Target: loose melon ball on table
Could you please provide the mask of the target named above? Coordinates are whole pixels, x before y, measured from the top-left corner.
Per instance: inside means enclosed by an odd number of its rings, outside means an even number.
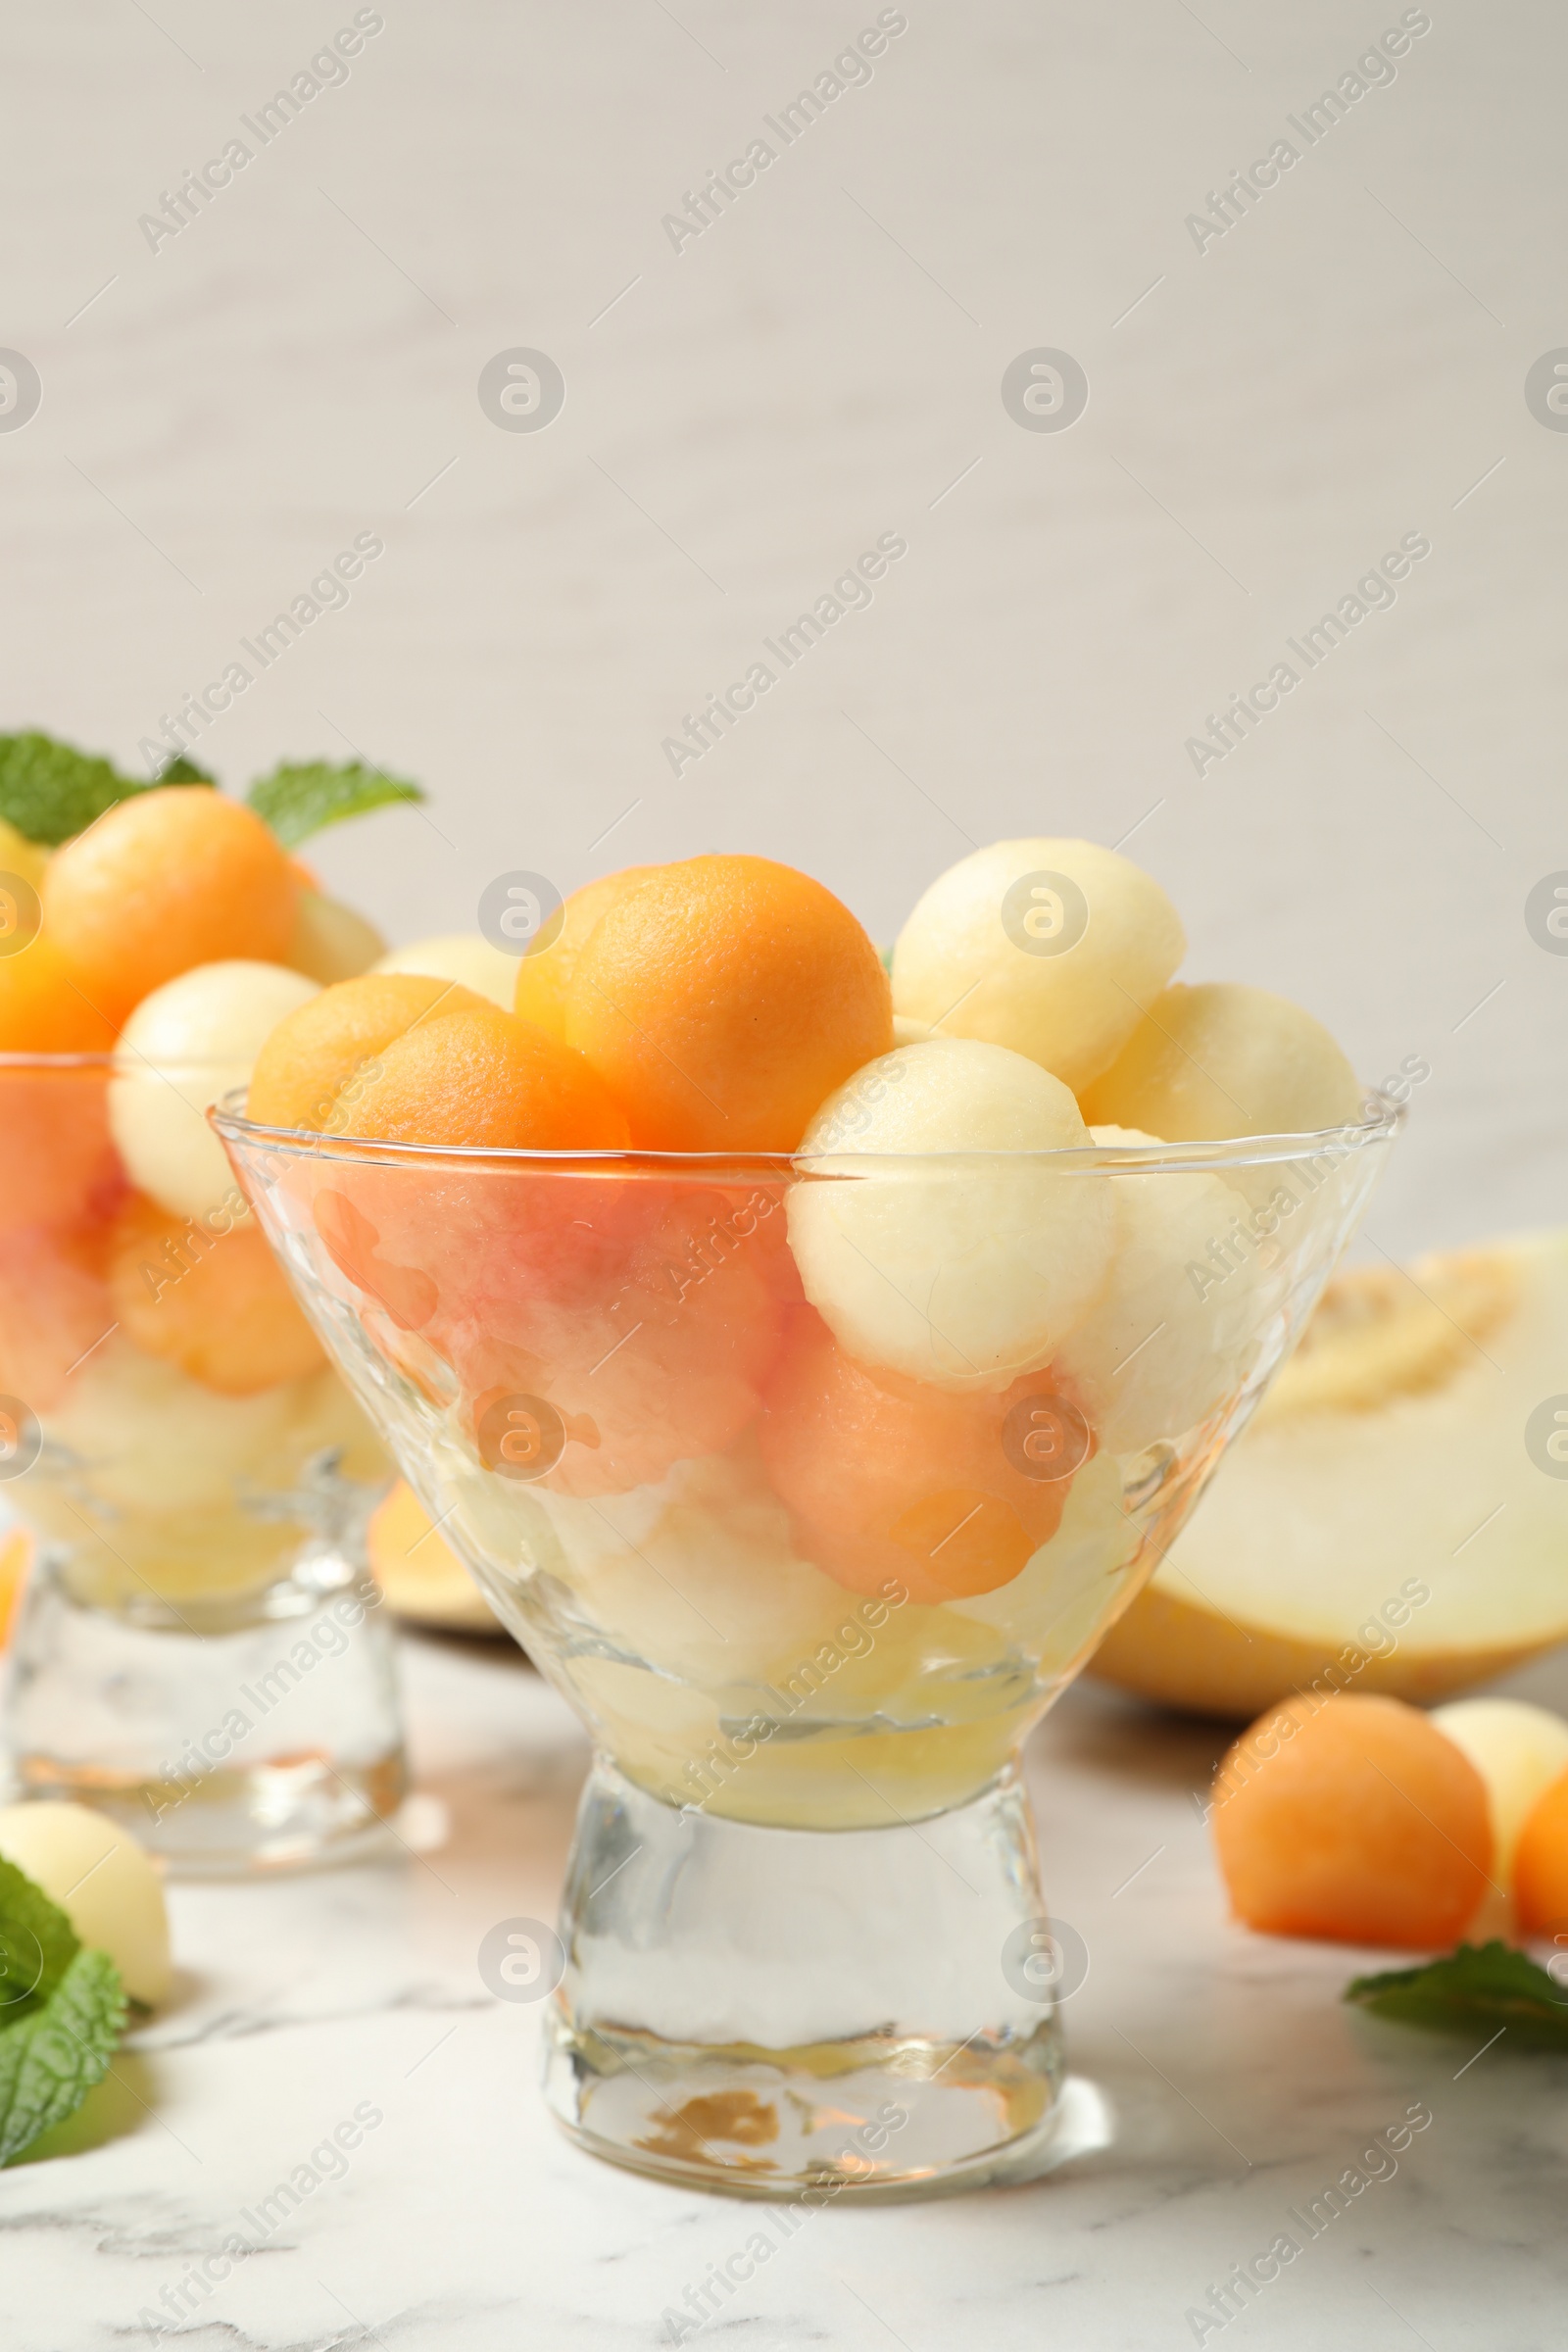
[[[82,1945],[109,1953],[130,1997],[152,2007],[164,1997],[170,1982],[169,1930],[161,1878],[147,1853],[129,1833],[101,1813],[73,1803],[39,1801],[0,1808],[0,1856],[22,1871],[66,1913]]]
[[[208,787],[162,787],[123,801],[55,854],[46,869],[41,893],[46,934],[83,974],[88,993],[110,1016],[120,1018],[152,990],[196,965],[233,958],[285,962],[294,933],[300,884],[284,848],[258,815]]]
[[[1176,911],[1157,883],[1112,850],[1078,840],[1039,838],[994,844],[961,860],[935,881],[914,907],[896,943],[892,971],[896,1013],[940,1029],[946,1034],[1004,1046],[1038,1062],[1076,1092],[1110,1063],[1181,961],[1186,942]]]
[[[890,1576],[900,1579],[915,1601],[936,1603],[995,1591],[1019,1576],[1032,1554],[1055,1533],[1073,1476],[1093,1447],[1087,1426],[1051,1377],[1038,1375],[996,1394],[956,1395],[885,1372],[875,1378],[842,1348],[817,1315],[799,1314],[778,1371],[768,1389],[759,1434],[762,1457],[776,1492],[791,1509],[801,1551],[851,1590],[876,1593]]]
[[[1314,1133],[1360,1120],[1364,1094],[1348,1061],[1326,1028],[1305,1010],[1271,992],[1232,982],[1170,987],[1152,1004],[1116,1057],[1082,1093],[1084,1115],[1092,1123],[1137,1128],[1169,1142]]]
[[[660,868],[612,901],[581,948],[566,994],[564,1032],[626,1108],[635,1145],[650,1150],[744,1153],[794,1152],[818,1105],[858,1067],[890,1048],[892,1015],[888,981],[873,944],[857,919],[821,884],[786,866],[753,857],[708,856]]]
[[[372,967],[385,953],[385,943],[377,929],[355,909],[308,885],[300,890],[293,933],[285,961],[293,968],[324,986],[358,976]]]
[[[1434,1710],[1430,1720],[1462,1749],[1480,1774],[1487,1788],[1494,1832],[1495,1878],[1506,1885],[1524,1825],[1548,1788],[1568,1770],[1568,1722],[1545,1709],[1515,1699],[1480,1697],[1448,1703]]]
[[[1049,1360],[1088,1315],[1107,1273],[1113,1234],[1112,1190],[1102,1177],[1053,1166],[1051,1155],[1088,1149],[1091,1139],[1068,1088],[1033,1061],[1004,1048],[965,1039],[938,1039],[882,1055],[822,1105],[804,1142],[812,1171],[788,1196],[789,1234],[806,1294],[847,1350],[863,1363],[953,1388],[999,1389]]]
[[[452,982],[507,1010],[512,1010],[518,959],[495,947],[478,933],[436,936],[381,954],[372,968],[379,973],[416,974]]]
[[[1264,1311],[1256,1253],[1233,1248],[1234,1228],[1251,1215],[1249,1200],[1215,1174],[1169,1169],[1161,1172],[1110,1174],[1103,1178],[1114,1206],[1113,1251],[1104,1291],[1055,1358],[1055,1368],[1070,1381],[1107,1451],[1132,1453],[1195,1427],[1238,1385],[1260,1328]],[[1155,1138],[1134,1131],[1104,1126],[1092,1131],[1096,1144],[1115,1151],[1159,1150]]]
[[[207,1106],[247,1082],[256,1054],[280,1021],[318,994],[318,983],[279,964],[233,959],[195,967],[148,995],[128,1019],[116,1052],[116,1075],[110,1089],[109,1121],[131,1183],[177,1216],[204,1217],[234,1199],[237,1184],[221,1144],[206,1119]]]
[[[520,958],[510,960],[514,990],[511,1006],[518,1015],[565,1040],[565,1008],[570,985],[584,945],[602,917],[626,892],[657,872],[654,866],[633,866],[590,882],[564,900],[559,921],[547,924],[537,933]]]
[[[212,1224],[175,1217],[142,1195],[132,1195],[118,1217],[111,1240],[109,1286],[120,1327],[136,1346],[224,1395],[247,1396],[320,1368],[325,1358],[254,1217],[237,1222],[226,1209]]]
[[[384,1049],[434,1012],[482,1007],[485,998],[452,980],[428,975],[371,973],[326,988],[278,1022],[256,1056],[246,1107],[251,1120],[277,1128],[345,1134],[353,1132],[353,1110]]]
[[[1461,1936],[1492,1883],[1493,1839],[1486,1787],[1469,1758],[1421,1712],[1396,1699],[1340,1693],[1324,1701],[1298,1696],[1259,1720],[1229,1751],[1216,1779],[1211,1818],[1219,1859],[1234,1909],[1246,1924],[1263,1933],[1427,1948],[1450,1944]]]
[[[1520,1924],[1525,1933],[1551,1933],[1560,1950],[1568,1949],[1568,1774],[1565,1770],[1537,1800],[1522,1829],[1514,1858],[1513,1890]]]

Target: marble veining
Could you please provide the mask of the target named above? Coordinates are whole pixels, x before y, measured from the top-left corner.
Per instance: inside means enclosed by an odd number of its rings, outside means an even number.
[[[536,2013],[491,2000],[475,1973],[479,1937],[499,1916],[549,1916],[559,1892],[585,1746],[561,1702],[507,1646],[408,1638],[403,1659],[426,1835],[354,1867],[258,1885],[176,1886],[172,1898],[180,1978],[171,2009],[135,2033],[86,2110],[0,2179],[4,2352],[98,2352],[153,2340],[225,2352],[316,2352],[365,2343],[395,2352],[646,2352],[674,2340],[737,2344],[753,2351],[1035,2352],[1043,2339],[1127,2352],[1199,2341],[1193,2319],[1230,2270],[1291,2233],[1298,2254],[1237,2317],[1202,2333],[1292,2352],[1426,2342],[1436,2352],[1486,2341],[1538,2352],[1559,2344],[1568,2246],[1560,2223],[1568,2071],[1561,2059],[1471,2050],[1348,2012],[1337,1996],[1362,1954],[1250,1937],[1229,1921],[1192,1798],[1219,1743],[1210,1729],[1154,1718],[1089,1682],[1070,1692],[1033,1740],[1029,1759],[1050,1897],[1089,1943],[1090,1977],[1065,2009],[1072,2066],[1070,2149],[1039,2179],[921,2206],[821,2212],[689,2333],[706,2280],[753,2234],[753,2211],[601,2167],[559,2137],[538,2099]],[[1311,2201],[1357,2164],[1367,2181],[1347,2210],[1309,2235]],[[1568,1705],[1568,1670],[1548,1662],[1514,1678],[1520,1691]],[[1367,2153],[1414,2106],[1431,2116],[1396,2155]],[[333,2128],[359,2112],[364,2130],[347,2157],[332,2155]],[[193,2286],[205,2262],[228,2274]]]

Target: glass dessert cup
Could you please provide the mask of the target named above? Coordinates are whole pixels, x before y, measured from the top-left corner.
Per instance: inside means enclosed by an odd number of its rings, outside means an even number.
[[[0,1499],[31,1532],[34,1553],[5,1664],[0,1735],[14,1793],[83,1801],[115,1816],[178,1872],[229,1872],[307,1863],[349,1850],[402,1800],[404,1766],[390,1635],[367,1562],[364,1526],[392,1474],[373,1435],[278,1282],[256,1224],[205,1123],[205,1102],[234,1079],[231,1067],[128,1071],[109,1054],[1,1054],[0,1071]],[[142,1165],[162,1142],[176,1180],[191,1154],[178,1131],[187,1121],[191,1140],[216,1152],[216,1190],[204,1198],[197,1152],[191,1215],[179,1216],[130,1185],[121,1142]],[[136,1134],[150,1104],[155,1137]]]
[[[519,1921],[499,1971],[513,1997],[546,1997],[546,2095],[559,2120],[586,2148],[658,2177],[769,2198],[824,2183],[858,2197],[930,2193],[1016,2171],[1051,2139],[1061,2079],[1060,1944],[1050,1936],[1019,1746],[1139,1589],[1298,1336],[1362,1209],[1397,1121],[1380,1098],[1352,1129],[1229,1144],[906,1157],[758,1158],[432,1150],[271,1130],[247,1122],[232,1098],[212,1115],[304,1306],[424,1504],[514,1635],[590,1729],[598,1754],[583,1796],[558,1936]],[[1031,1315],[1077,1289],[1072,1327],[1046,1362],[1006,1355]],[[890,1353],[868,1370],[832,1334],[882,1327]]]

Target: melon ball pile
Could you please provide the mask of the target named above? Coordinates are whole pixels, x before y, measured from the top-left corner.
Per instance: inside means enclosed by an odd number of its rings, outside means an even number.
[[[0,1391],[21,1398],[62,1444],[85,1443],[95,1463],[118,1451],[111,1425],[135,1426],[149,1396],[179,1421],[179,1445],[218,1476],[254,1452],[249,1418],[235,1407],[287,1384],[323,1381],[326,1363],[205,1115],[211,1102],[247,1082],[257,1051],[281,1020],[382,955],[385,944],[358,914],[322,894],[259,813],[206,786],[171,785],[134,793],[51,851],[4,827],[0,868],[35,893],[33,934],[0,961]],[[225,1430],[242,1421],[246,1432],[225,1448]]]
[[[1548,1937],[1568,1952],[1568,1721],[1518,1699],[1481,1698],[1452,1702],[1428,1714],[1396,1698],[1341,1692],[1326,1697],[1303,1694],[1262,1716],[1230,1749],[1216,1777],[1211,1820],[1221,1868],[1237,1917],[1260,1933],[1430,1949],[1454,1942],[1489,1903],[1507,1907],[1521,1933]]]
[[[471,1452],[500,1477],[496,1416],[521,1396],[539,1496],[605,1498],[653,1488],[683,1464],[745,1449],[748,1475],[786,1507],[796,1552],[843,1588],[869,1592],[896,1574],[917,1604],[964,1606],[1012,1584],[1055,1537],[1074,1477],[1098,1456],[1136,1456],[1224,1406],[1242,1381],[1266,1313],[1250,1267],[1203,1296],[1185,1269],[1251,1210],[1244,1190],[1205,1170],[1147,1173],[1152,1148],[1189,1140],[1318,1133],[1362,1115],[1351,1066],[1313,1016],[1257,989],[1175,984],[1186,939],[1165,892],[1122,856],[1090,843],[1040,837],[977,851],[931,885],[885,961],[853,912],[811,877],[758,856],[709,855],[590,882],[512,959],[477,937],[430,939],[287,1008],[254,1059],[248,1114],[259,1126],[408,1147],[572,1154],[570,1185],[542,1165],[314,1155],[295,1166],[334,1284],[430,1400],[461,1415]]]

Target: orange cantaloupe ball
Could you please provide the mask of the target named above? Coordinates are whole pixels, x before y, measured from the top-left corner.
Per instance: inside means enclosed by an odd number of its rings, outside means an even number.
[[[596,879],[570,895],[563,905],[558,925],[545,925],[518,962],[514,1008],[517,1015],[565,1043],[565,1006],[569,988],[582,949],[601,918],[625,893],[658,871],[654,866],[638,865]]]
[[[653,1150],[724,1152],[793,1152],[817,1106],[856,1070],[893,1047],[891,989],[877,950],[857,918],[822,884],[787,866],[757,857],[712,855],[663,866],[611,905],[581,950],[567,994],[565,1039],[587,1056],[627,1110],[635,1144]]]
[[[248,1117],[262,1124],[281,1128],[353,1133],[355,1105],[386,1047],[434,1013],[480,1006],[486,1001],[455,982],[418,974],[368,973],[328,987],[278,1023],[262,1048],[253,1068],[248,1097]]]
[[[1462,1934],[1487,1890],[1494,1854],[1486,1786],[1468,1757],[1418,1709],[1391,1697],[1340,1693],[1322,1701],[1298,1696],[1265,1714],[1232,1746],[1216,1778],[1212,1824],[1221,1867],[1236,1915],[1260,1933],[1426,1949],[1450,1944]]]
[[[1521,1833],[1514,1859],[1513,1893],[1520,1926],[1526,1933],[1555,1932],[1568,1938],[1568,1773],[1564,1773],[1544,1791],[1532,1810]]]
[[[0,958],[0,1052],[51,1054],[96,1053],[108,1050],[116,1036],[116,1022],[93,1000],[91,975],[80,972],[51,940],[39,934],[24,948]]]
[[[793,1513],[798,1548],[836,1581],[855,1591],[875,1593],[890,1576],[903,1582],[913,1600],[935,1604],[998,1590],[1018,1576],[1035,1550],[1055,1534],[1072,1480],[1029,1477],[1008,1443],[1007,1424],[1023,1397],[1053,1391],[1049,1373],[1020,1380],[1004,1392],[956,1395],[886,1370],[873,1375],[845,1351],[812,1309],[797,1309],[782,1358],[766,1393],[759,1431],[761,1455],[775,1491]]]
[[[226,1396],[248,1396],[320,1369],[325,1357],[253,1216],[217,1233],[209,1220],[179,1218],[136,1193],[123,1205],[113,1228],[108,1283],[122,1331],[142,1351],[175,1364],[190,1377]]]
[[[22,1399],[35,1414],[48,1415],[65,1399],[73,1373],[111,1335],[117,1316],[104,1277],[104,1227],[48,1228],[35,1225],[0,1235],[0,1393]]]
[[[625,1115],[582,1055],[497,1006],[481,1004],[432,1014],[384,1048],[354,1107],[350,1132],[361,1137],[433,1147],[468,1146],[499,1150],[622,1150],[628,1141]]]
[[[547,1398],[564,1423],[564,1451],[542,1485],[572,1496],[602,1496],[660,1483],[677,1462],[725,1453],[758,1413],[761,1390],[778,1351],[787,1250],[780,1186],[719,1186],[632,1175],[619,1157],[581,1167],[568,1183],[542,1161],[486,1173],[460,1159],[377,1166],[363,1156],[325,1168],[312,1207],[318,1235],[338,1271],[403,1330],[416,1330],[445,1371],[457,1374],[475,1438],[490,1403],[506,1393]]]
[[[0,1068],[0,1236],[26,1227],[99,1221],[112,1208],[123,1182],[108,1120],[108,1062],[86,1061]]]
[[[151,990],[198,964],[234,958],[285,962],[294,931],[300,885],[286,851],[255,812],[208,787],[174,786],[155,789],[121,803],[56,853],[44,872],[41,893],[44,932],[83,974],[82,987],[103,1011],[120,1020]]]

